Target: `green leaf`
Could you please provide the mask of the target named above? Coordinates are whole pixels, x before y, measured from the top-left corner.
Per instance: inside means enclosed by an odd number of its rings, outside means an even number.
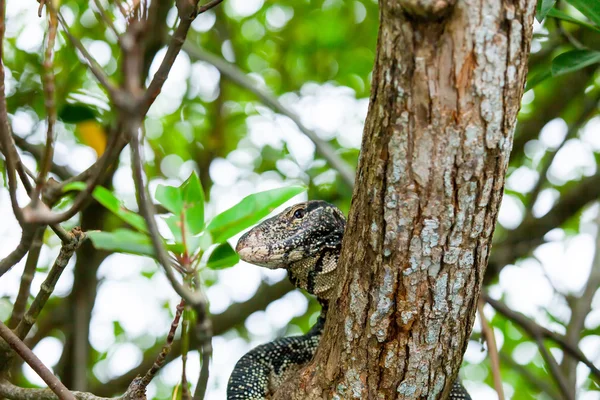
[[[203,231],[204,225],[204,203],[205,199],[203,190],[199,179],[196,173],[192,172],[190,176],[182,186],[185,217],[186,224],[189,228],[192,235],[196,235]]]
[[[207,263],[207,267],[214,270],[219,270],[229,268],[237,264],[239,260],[239,256],[228,242],[225,242],[220,244],[213,250],[208,259]]]
[[[547,14],[547,16],[576,24],[586,28],[600,32],[600,28],[581,20],[575,18],[553,7]]]
[[[552,75],[550,68],[549,68],[545,70],[537,73],[530,78],[528,78],[526,86],[525,91],[527,91],[531,89],[540,83],[551,77]]]
[[[156,197],[158,201],[170,211],[174,213],[177,221],[185,221],[185,227],[178,223],[180,232],[176,233],[173,229],[174,223],[170,223],[170,228],[176,237],[182,237],[181,232],[185,229],[186,235],[196,235],[203,231],[204,225],[204,193],[199,178],[194,171],[187,180],[178,187],[159,185],[156,192]]]
[[[586,67],[600,62],[600,51],[584,50],[573,50],[561,54],[554,58],[552,62],[552,75],[557,76],[576,71]]]
[[[181,225],[180,220],[180,218],[176,215],[171,215],[169,216],[164,218],[165,221],[170,230],[173,234],[176,242],[181,243],[183,242]]]
[[[61,110],[58,115],[59,119],[66,123],[78,123],[83,121],[92,120],[96,119],[96,112],[90,106],[80,103],[75,104],[66,104]]]
[[[155,255],[151,240],[147,235],[137,232],[125,229],[119,229],[112,232],[88,231],[87,234],[96,248],[101,249],[115,251],[125,253],[154,257]]]
[[[97,186],[92,193],[93,198],[110,211],[124,221],[141,232],[148,232],[144,218],[138,214],[127,209],[123,205],[109,190],[101,186]],[[85,190],[86,184],[82,182],[72,182],[64,187],[63,191],[78,190]]]
[[[296,186],[290,186],[261,192],[247,196],[240,202],[231,208],[214,217],[208,225],[207,230],[211,233],[214,243],[221,243],[245,229],[253,225],[269,214],[271,211],[289,199],[306,190],[306,187]]]
[[[577,9],[584,15],[597,25],[600,26],[600,2],[597,0],[566,0]]]
[[[161,204],[167,209],[177,215],[181,214],[183,210],[183,200],[180,188],[171,186],[158,185],[156,192],[156,197],[157,201]]]
[[[557,0],[538,0],[537,7],[536,19],[541,23],[548,13],[553,7],[556,1]]]

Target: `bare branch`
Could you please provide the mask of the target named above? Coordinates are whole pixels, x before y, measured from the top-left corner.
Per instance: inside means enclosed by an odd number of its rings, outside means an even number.
[[[49,389],[43,389],[23,388],[16,386],[9,382],[4,380],[0,380],[0,396],[9,400],[55,400],[60,399]],[[80,400],[147,400],[143,389],[140,384],[140,379],[135,379],[129,386],[126,392],[121,396],[113,398],[109,398],[96,396],[90,393],[80,392],[75,391],[71,392],[75,399]]]
[[[36,229],[31,226],[26,226],[22,233],[20,242],[15,250],[10,253],[10,254],[0,261],[0,278],[23,258],[29,249],[33,240],[35,233]]]
[[[145,94],[140,106],[139,115],[145,115],[152,104],[158,96],[179,53],[184,43],[190,27],[197,14],[195,8],[191,3],[180,1],[178,3],[180,22],[174,34],[171,39],[165,55]]]
[[[204,5],[198,7],[197,11],[197,15],[201,14],[211,9],[221,3],[224,0],[213,0],[208,3]]]
[[[5,325],[0,320],[0,335],[8,344],[44,381],[48,386],[57,396],[61,400],[75,400],[75,398],[62,383],[58,379],[27,346]]]
[[[570,301],[571,313],[571,317],[568,324],[565,336],[565,340],[573,346],[577,346],[581,337],[581,333],[584,328],[585,319],[592,309],[592,301],[600,285],[600,214],[595,221],[598,228],[596,239],[595,253],[590,272],[581,296],[574,298]],[[571,393],[575,394],[576,388],[576,370],[577,360],[567,355],[562,359],[561,368],[567,378]]]
[[[562,373],[558,364],[554,358],[550,353],[546,347],[541,337],[536,337],[535,340],[537,344],[541,354],[549,368],[550,372],[558,386],[561,392],[565,399],[570,400],[575,400],[575,398],[569,390],[567,382],[565,377]]]
[[[101,18],[105,23],[111,30],[118,40],[120,40],[120,35],[114,24],[112,19],[108,13],[106,11],[99,0],[94,0],[94,3],[99,13]]]
[[[27,140],[13,133],[12,137],[16,145],[22,150],[31,154],[38,162],[43,158],[44,145],[37,145],[29,143]],[[72,173],[66,168],[62,166],[52,163],[50,170],[53,173],[57,175],[60,179],[64,180],[68,179],[72,177]]]
[[[504,400],[505,398],[503,390],[501,373],[500,370],[500,364],[497,346],[493,329],[488,322],[483,311],[484,302],[481,298],[478,302],[478,310],[481,322],[481,327],[483,336],[487,344],[494,385],[494,387],[498,395],[498,400]]]
[[[233,304],[221,314],[213,315],[211,318],[214,330],[213,335],[220,335],[237,326],[243,323],[249,315],[259,310],[263,310],[272,302],[280,298],[294,289],[294,287],[287,279],[272,285],[268,285],[264,284],[260,286],[254,296],[245,302]],[[142,375],[153,365],[156,352],[161,350],[158,348],[154,348],[145,352],[144,357],[140,365],[123,375],[113,379],[103,384],[92,387],[91,392],[106,396],[112,395],[121,388],[126,386],[130,381],[138,375]],[[181,341],[175,341],[166,360],[167,364],[182,354]],[[197,347],[197,340],[194,329],[191,336],[191,347]]]
[[[57,22],[56,13],[53,7],[47,7],[48,23],[47,41],[43,67],[44,72],[43,77],[44,97],[44,101],[47,117],[47,126],[46,143],[44,153],[39,165],[39,171],[35,187],[31,196],[31,206],[35,207],[40,200],[39,198],[46,181],[46,177],[50,170],[52,163],[54,152],[54,129],[57,118],[56,104],[54,99],[55,89],[55,78],[53,68],[53,50],[55,42],[57,30]]]
[[[21,282],[18,294],[14,304],[10,319],[8,325],[11,328],[15,328],[22,319],[24,314],[30,293],[31,283],[34,277],[43,242],[43,238],[45,230],[44,228],[37,228],[34,235],[33,240],[29,249],[27,259],[23,273],[21,276]]]
[[[526,218],[530,217],[530,214],[542,188],[547,180],[547,174],[557,154],[568,141],[576,136],[581,127],[591,116],[597,112],[598,97],[593,97],[595,98],[586,100],[583,110],[577,120],[571,124],[565,137],[558,147],[548,153],[545,162],[539,174],[539,178],[529,195],[529,199],[527,203],[525,212]]]
[[[177,305],[175,316],[172,323],[164,345],[161,351],[156,360],[152,366],[146,373],[142,379],[142,383],[146,386],[150,383],[156,374],[162,367],[166,363],[166,358],[170,351],[172,346],[177,327],[185,306],[185,301],[182,299],[178,306]]]
[[[500,359],[504,365],[508,365],[510,368],[515,370],[519,376],[525,382],[533,387],[539,391],[546,393],[551,398],[557,400],[561,400],[560,396],[552,386],[547,381],[540,378],[534,374],[528,369],[524,366],[514,361],[511,357],[504,353],[500,351]]]
[[[534,338],[548,339],[556,343],[567,353],[590,368],[591,372],[597,381],[600,382],[600,369],[593,364],[578,347],[573,345],[566,341],[564,337],[537,324],[522,314],[512,310],[502,303],[493,299],[486,293],[482,293],[482,299],[493,307],[497,311],[504,316],[519,325],[525,331]]]
[[[0,7],[0,149],[4,155],[6,162],[6,170],[8,178],[8,184],[11,203],[14,214],[23,228],[23,213],[19,206],[16,195],[17,187],[16,175],[18,160],[18,156],[10,131],[5,93],[5,78],[3,48],[5,25],[5,3],[3,1]]]
[[[541,218],[529,218],[523,221],[519,227],[507,233],[505,240],[494,245],[485,274],[485,280],[489,282],[497,276],[504,266],[513,263],[519,258],[528,254],[537,246],[543,243],[544,234],[561,225],[583,208],[600,197],[600,172],[592,176],[583,178],[578,184],[562,195],[552,209]]]
[[[53,291],[58,280],[68,262],[76,250],[81,244],[85,238],[85,234],[78,228],[74,228],[70,234],[71,240],[61,246],[60,252],[43,284],[42,284],[39,292],[32,304],[23,318],[20,322],[15,330],[16,335],[21,339],[25,338],[29,332]]]
[[[99,82],[107,91],[112,101],[118,104],[123,103],[121,93],[117,87],[112,84],[100,65],[98,63],[91,55],[83,45],[80,40],[73,36],[70,31],[68,25],[59,10],[58,14],[58,20],[65,33],[71,42],[79,51],[85,59],[90,70]]]
[[[335,170],[339,173],[343,181],[351,188],[354,184],[355,172],[336,152],[334,148],[327,142],[319,138],[317,134],[305,126],[298,115],[293,111],[284,105],[273,95],[264,89],[257,87],[255,82],[234,65],[226,61],[219,57],[209,53],[187,41],[183,46],[184,51],[193,59],[208,62],[214,66],[226,77],[232,82],[256,95],[261,102],[273,110],[289,118],[296,124],[300,131],[310,139],[315,144],[316,152],[324,158],[331,166]]]
[[[79,180],[81,178],[87,178],[87,184],[86,189],[80,192],[69,209],[63,212],[59,213],[54,212],[49,208],[39,203],[37,207],[28,206],[23,210],[25,221],[29,223],[53,225],[68,220],[78,213],[81,209],[90,199],[91,194],[106,172],[109,166],[113,164],[124,147],[125,143],[120,139],[119,135],[113,135],[108,145],[106,150],[98,160],[85,171],[61,184],[54,185],[48,189],[47,194],[50,202],[56,201],[59,197],[63,195],[62,190],[68,183]]]

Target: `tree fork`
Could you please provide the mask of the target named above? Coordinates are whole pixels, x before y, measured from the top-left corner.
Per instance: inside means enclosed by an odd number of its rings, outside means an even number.
[[[445,2],[443,16],[432,1],[412,1],[410,12],[404,13],[398,1],[380,0],[380,28],[369,110],[366,122],[354,192],[340,260],[341,276],[336,299],[330,308],[322,342],[312,362],[283,385],[275,395],[275,399],[441,399],[446,397],[457,375],[472,328],[502,194],[516,119],[525,82],[536,0],[462,0]]]

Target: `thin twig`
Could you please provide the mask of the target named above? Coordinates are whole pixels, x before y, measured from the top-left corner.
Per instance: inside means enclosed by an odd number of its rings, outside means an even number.
[[[539,174],[539,178],[529,195],[525,210],[525,218],[529,217],[540,193],[547,180],[548,171],[552,165],[555,158],[558,153],[570,139],[574,138],[583,124],[594,114],[597,112],[598,97],[586,100],[582,112],[575,122],[569,127],[567,133],[562,141],[557,148],[551,151],[547,154],[547,158]]]
[[[511,309],[499,301],[492,299],[487,293],[482,292],[482,298],[496,310],[507,318],[516,323],[533,338],[537,338],[548,339],[556,343],[567,353],[584,364],[590,369],[592,374],[599,383],[600,381],[600,369],[593,364],[577,346],[571,345],[564,337],[537,324],[522,314]]]
[[[197,14],[191,3],[182,1],[177,4],[185,8],[179,10],[180,22],[174,34],[171,39],[166,53],[145,94],[140,106],[139,115],[145,115],[156,98],[159,94],[178,55],[185,41],[188,32],[193,21]]]
[[[39,173],[37,178],[35,187],[31,196],[31,206],[36,208],[43,187],[45,184],[47,175],[51,168],[54,151],[54,129],[57,118],[56,104],[54,99],[55,91],[55,77],[53,69],[54,46],[56,38],[57,28],[57,23],[56,12],[53,7],[46,7],[48,19],[48,28],[46,50],[43,65],[43,79],[44,101],[47,117],[47,123],[46,144],[42,159],[40,160]]]
[[[14,304],[10,319],[8,325],[11,328],[15,328],[22,319],[26,308],[30,293],[31,283],[34,277],[41,250],[43,243],[43,237],[45,232],[45,228],[37,228],[34,235],[33,240],[29,249],[27,259],[24,270],[21,276],[21,281],[18,294]]]
[[[94,2],[99,13],[101,17],[101,18],[113,33],[116,36],[117,40],[120,40],[120,35],[113,22],[112,18],[108,14],[102,5],[100,1],[101,0],[94,0]]]
[[[595,253],[590,272],[581,296],[572,299],[569,303],[571,310],[571,317],[568,323],[565,336],[565,340],[573,346],[578,346],[584,326],[585,320],[592,308],[592,302],[596,292],[600,286],[600,212],[596,219],[597,232],[596,234]],[[561,363],[561,368],[567,377],[570,389],[574,394],[576,389],[576,367],[577,361],[566,354]]]
[[[5,166],[8,179],[8,184],[11,203],[15,216],[23,228],[23,213],[19,206],[16,195],[17,187],[17,182],[16,175],[18,155],[10,131],[5,93],[5,77],[4,64],[3,47],[5,27],[5,3],[3,0],[0,9],[0,149],[4,155],[6,161]]]
[[[481,327],[483,336],[487,344],[492,374],[494,383],[494,387],[498,395],[498,400],[504,400],[505,398],[503,390],[501,373],[500,368],[500,363],[497,346],[493,329],[489,324],[484,314],[483,308],[484,304],[483,300],[481,298],[478,302],[478,309],[481,322]]]
[[[89,168],[81,174],[50,189],[51,195],[48,196],[50,201],[54,202],[63,194],[62,190],[66,184],[73,181],[82,176],[89,176],[85,189],[78,194],[69,209],[63,212],[57,213],[42,204],[35,207],[28,206],[23,210],[25,221],[29,223],[53,225],[68,220],[78,213],[82,208],[90,199],[90,195],[98,184],[110,165],[115,161],[123,148],[116,136],[111,138],[106,150],[98,160]]]
[[[80,40],[73,36],[70,31],[68,25],[59,10],[57,14],[59,22],[65,33],[71,42],[83,56],[87,63],[88,67],[102,86],[106,89],[112,101],[116,103],[123,102],[121,94],[118,88],[111,83],[108,77],[99,64],[91,55],[83,45]]]
[[[16,145],[23,151],[30,153],[38,162],[42,159],[42,155],[44,150],[44,145],[37,145],[29,143],[27,140],[13,133],[12,137]],[[52,163],[50,171],[56,175],[63,180],[65,180],[72,177],[72,173],[66,168],[62,166]]]
[[[55,400],[59,399],[56,394],[49,389],[21,388],[5,380],[0,380],[0,397],[4,399],[13,400]],[[140,383],[140,379],[136,378],[130,383],[126,392],[121,396],[113,398],[100,397],[91,393],[75,391],[70,393],[78,400],[146,400],[146,396]]]
[[[549,368],[550,372],[558,386],[564,398],[568,400],[575,400],[575,398],[570,391],[565,377],[562,373],[558,364],[555,359],[546,348],[542,338],[538,336],[535,339],[541,354]]]
[[[189,307],[185,307],[184,314],[182,325],[182,335],[181,339],[183,351],[182,352],[182,358],[181,363],[182,367],[181,382],[181,396],[182,400],[191,400],[187,378],[187,358],[189,350],[189,323],[191,311]]]
[[[208,3],[204,5],[198,7],[197,11],[197,15],[199,15],[211,9],[221,3],[224,0],[213,0]]]
[[[193,398],[193,400],[203,400],[207,389],[209,376],[209,365],[213,350],[212,345],[213,328],[212,321],[208,316],[206,305],[207,301],[205,297],[204,298],[203,304],[198,304],[195,309],[197,317],[196,326],[196,333],[198,344],[198,348],[199,352],[202,356],[200,373]],[[204,293],[197,283],[199,293],[204,297]],[[198,275],[197,274],[194,281],[199,282]]]
[[[80,229],[76,227],[70,232],[71,241],[62,245],[58,256],[48,274],[32,304],[15,330],[16,335],[21,339],[25,338],[29,332],[53,291],[58,280],[71,257],[83,242],[86,236]]]
[[[17,354],[39,375],[53,392],[57,395],[60,400],[77,400],[60,381],[42,362],[9,328],[0,321],[0,335]]]
[[[355,173],[353,169],[338,155],[333,147],[327,142],[319,138],[316,132],[312,131],[303,124],[299,116],[292,110],[284,105],[273,95],[267,91],[257,86],[255,82],[236,66],[228,62],[217,56],[207,52],[188,41],[184,44],[183,49],[192,59],[205,61],[217,68],[223,76],[227,77],[232,82],[256,95],[261,102],[273,110],[289,118],[296,124],[300,131],[312,141],[315,145],[316,152],[326,160],[330,164],[333,169],[337,171],[344,182],[350,187],[354,186]]]
[[[23,258],[29,249],[34,238],[36,229],[32,226],[26,226],[23,230],[20,241],[16,248],[10,254],[0,261],[0,278],[6,273]]]
[[[184,309],[185,302],[182,298],[176,309],[176,312],[164,345],[151,368],[147,371],[142,380],[143,385],[146,386],[149,384],[156,375],[158,371],[162,368],[166,361],[167,356],[171,350],[177,327],[178,327],[180,319]]]
[[[560,395],[557,393],[555,388],[550,385],[548,381],[537,376],[524,366],[519,364],[508,355],[500,351],[499,355],[501,360],[504,365],[508,365],[509,368],[514,369],[518,376],[525,382],[539,391],[546,393],[551,398],[557,400],[561,400]]]

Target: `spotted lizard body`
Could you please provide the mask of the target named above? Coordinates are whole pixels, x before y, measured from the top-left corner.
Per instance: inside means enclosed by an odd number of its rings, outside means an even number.
[[[312,359],[320,340],[326,318],[329,300],[332,296],[337,282],[337,267],[346,220],[342,212],[334,206],[324,201],[308,201],[288,208],[277,215],[262,222],[240,238],[236,249],[241,259],[247,262],[273,269],[282,268],[287,270],[290,281],[296,286],[316,296],[322,306],[322,311],[316,323],[306,335],[281,338],[255,348],[242,357],[235,366],[227,386],[227,400],[260,400],[269,399],[279,385]],[[458,381],[453,385],[449,400],[470,400],[471,398]]]

